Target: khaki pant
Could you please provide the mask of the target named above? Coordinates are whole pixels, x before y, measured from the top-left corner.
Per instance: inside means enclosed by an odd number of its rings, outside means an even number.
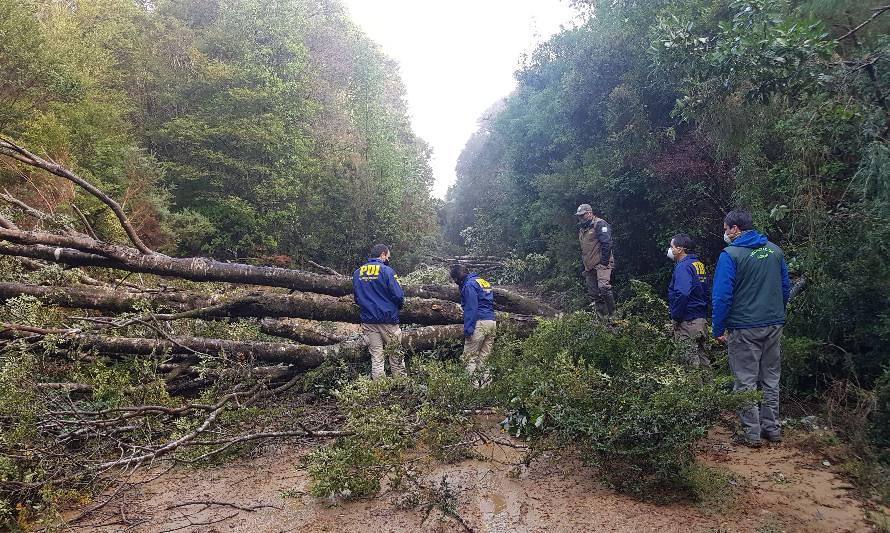
[[[491,352],[496,334],[496,322],[493,320],[478,320],[475,326],[474,333],[469,337],[465,338],[463,357],[468,373],[475,374],[480,367],[484,364]],[[487,373],[479,380],[484,384],[488,381]]]
[[[681,362],[689,366],[696,367],[710,367],[710,362],[707,356],[706,349],[708,336],[707,331],[707,323],[704,318],[700,318],[689,321],[675,321],[673,333],[674,340],[682,344]]]
[[[613,269],[604,265],[598,265],[593,269],[584,271],[585,284],[589,295],[593,300],[597,310],[600,315],[611,315],[615,309],[615,302],[611,282],[611,275]]]
[[[385,376],[385,362],[384,353],[388,355],[390,371],[393,376],[406,376],[406,371],[403,354],[401,348],[401,331],[398,324],[361,324],[362,332],[367,342],[371,358],[371,379],[378,379]]]

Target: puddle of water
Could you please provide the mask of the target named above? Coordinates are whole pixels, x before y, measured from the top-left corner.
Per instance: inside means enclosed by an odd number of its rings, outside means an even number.
[[[489,497],[491,498],[493,505],[492,514],[495,515],[499,514],[506,509],[507,505],[506,499],[502,496],[498,494],[490,494]]]

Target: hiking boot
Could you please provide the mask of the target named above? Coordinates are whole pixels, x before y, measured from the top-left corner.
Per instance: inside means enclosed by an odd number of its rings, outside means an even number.
[[[732,442],[733,444],[745,446],[751,448],[757,449],[762,447],[762,441],[758,439],[758,440],[749,439],[747,436],[741,434],[737,434],[732,437]]]
[[[781,434],[777,432],[773,433],[762,432],[761,435],[762,438],[772,443],[781,443],[783,439],[782,440]]]

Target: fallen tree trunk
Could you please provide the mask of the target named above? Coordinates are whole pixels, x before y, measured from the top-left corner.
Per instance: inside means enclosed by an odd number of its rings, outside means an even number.
[[[109,337],[83,333],[76,330],[69,330],[65,333],[52,332],[61,336],[55,345],[55,349],[91,351],[101,353],[139,355],[167,355],[174,361],[194,357],[195,352],[244,360],[290,364],[297,373],[320,366],[325,360],[339,358],[355,361],[361,360],[367,357],[366,342],[362,337],[328,346],[310,346],[297,344],[250,341],[237,341],[198,337],[171,337],[167,339],[120,337]],[[402,337],[402,345],[406,350],[416,351],[432,349],[438,346],[458,342],[463,339],[462,326],[424,327],[405,331]],[[30,328],[8,324],[0,328],[0,336],[8,338],[23,336]]]
[[[87,237],[73,237],[22,231],[11,229],[2,229],[0,235],[8,240],[17,240],[28,244],[10,244],[0,243],[0,254],[38,259],[80,267],[87,266],[110,268],[132,272],[175,277],[196,281],[213,281],[279,287],[334,296],[344,296],[352,293],[351,279],[344,276],[321,275],[303,271],[274,267],[256,266],[234,263],[225,263],[205,258],[175,258],[160,254],[143,254],[131,248],[94,241]],[[511,291],[494,287],[496,308],[522,314],[553,316],[557,311],[545,304]],[[460,294],[456,286],[426,285],[402,287],[407,297],[433,298],[455,302],[460,302]],[[72,245],[81,242],[90,250],[102,250],[115,257],[68,247],[37,244],[41,239],[55,243]]]
[[[265,318],[260,321],[260,331],[266,334],[290,339],[303,344],[318,346],[336,344],[347,340],[351,337],[357,336],[360,332],[360,328],[356,324],[346,323],[333,323],[327,322],[321,325],[317,322],[302,319],[286,318],[281,319]]]
[[[51,287],[12,283],[0,283],[0,301],[22,295],[31,295],[45,303],[64,307],[92,309],[113,313],[139,312],[147,301],[161,308],[180,312],[178,318],[233,317],[287,317],[326,321],[360,323],[359,310],[351,297],[336,298],[331,296],[309,293],[280,294],[268,293],[252,293],[232,298],[210,297],[184,292],[136,293],[110,290],[96,287]],[[463,322],[461,307],[454,302],[429,299],[408,298],[400,314],[401,322],[428,325],[458,324]]]

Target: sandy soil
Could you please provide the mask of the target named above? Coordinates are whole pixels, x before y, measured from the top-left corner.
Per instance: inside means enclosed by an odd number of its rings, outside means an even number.
[[[863,506],[852,497],[851,487],[822,463],[823,458],[806,453],[788,443],[752,450],[730,446],[726,433],[716,432],[701,444],[701,462],[731,472],[734,480],[725,498],[706,504],[676,503],[662,505],[639,501],[610,491],[597,482],[595,472],[574,460],[545,456],[517,473],[510,463],[518,452],[499,446],[478,449],[488,460],[472,460],[436,468],[427,480],[439,484],[443,476],[456,495],[458,515],[476,532],[678,531],[723,533],[736,532],[874,532],[864,518]],[[375,499],[347,502],[316,499],[305,493],[308,478],[299,466],[300,447],[267,448],[258,456],[210,469],[176,469],[159,477],[143,472],[129,481],[142,481],[117,494],[110,503],[76,523],[78,531],[191,532],[349,532],[462,531],[462,525],[435,509],[428,516],[423,506],[406,506],[405,493],[387,492]],[[187,504],[193,501],[213,501],[217,504]]]

